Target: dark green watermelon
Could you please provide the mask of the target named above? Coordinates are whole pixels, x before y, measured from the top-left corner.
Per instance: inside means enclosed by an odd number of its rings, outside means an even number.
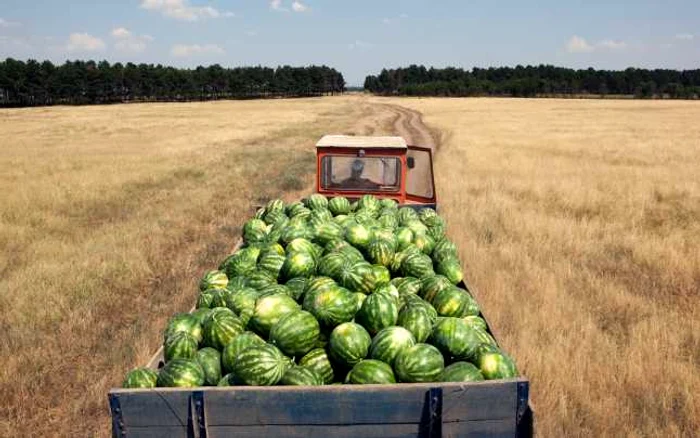
[[[163,354],[166,364],[169,360],[180,358],[191,359],[195,357],[198,346],[198,340],[188,333],[180,331],[181,332],[176,332],[167,337],[163,346]]]
[[[426,341],[432,332],[433,323],[427,311],[423,307],[417,306],[407,306],[400,311],[397,324],[411,332],[417,343],[422,343]]]
[[[329,200],[323,195],[321,194],[313,194],[304,200],[306,207],[312,210],[324,209],[328,209]]]
[[[420,278],[434,273],[432,260],[426,255],[422,253],[410,253],[402,260],[400,268],[401,272],[404,277],[408,276],[413,277]]]
[[[375,294],[377,293],[368,296],[355,316],[356,322],[363,326],[371,335],[375,335],[381,330],[396,324],[398,317],[398,307],[396,302],[391,296],[384,294]]]
[[[432,344],[438,348],[448,360],[460,360],[475,361],[477,348],[482,342],[475,329],[459,318],[450,317],[446,317],[438,320],[433,329],[430,340]]]
[[[319,386],[324,384],[322,376],[312,368],[300,366],[293,366],[288,369],[282,377],[278,384],[281,385],[306,386]]]
[[[518,372],[515,363],[511,357],[502,352],[489,351],[483,354],[481,354],[478,360],[478,365],[485,379],[489,380],[514,378],[518,376]]]
[[[438,349],[431,345],[422,343],[418,343],[411,347],[402,350],[395,359],[394,369],[400,382],[412,383],[425,382],[433,382],[437,380],[444,369],[444,358]]]
[[[351,208],[350,203],[348,199],[344,197],[333,197],[328,203],[328,208],[334,216],[342,215],[346,215],[351,212]]]
[[[266,338],[268,337],[271,328],[275,324],[286,314],[299,310],[300,307],[293,298],[287,295],[280,294],[263,297],[257,300],[254,313],[250,321],[249,326],[257,333]]]
[[[207,316],[211,313],[211,309],[207,308],[196,308],[191,314],[196,317],[201,326],[203,323]]]
[[[233,373],[247,385],[254,386],[269,386],[277,384],[285,373],[291,366],[291,361],[276,347],[270,344],[257,345],[257,344],[244,349],[239,355],[234,364],[234,368]]]
[[[217,270],[211,270],[207,271],[201,279],[199,285],[200,291],[204,291],[211,288],[225,288],[228,283],[228,278],[224,272]]]
[[[254,289],[245,287],[232,292],[228,298],[226,303],[226,307],[232,310],[239,318],[245,327],[253,316],[256,302],[259,296],[259,292]]]
[[[433,275],[435,274],[425,276],[420,279],[421,283],[421,288],[419,294],[425,301],[432,303],[433,298],[442,290],[452,287],[453,285],[447,278],[441,275]]]
[[[205,373],[198,361],[194,359],[173,359],[165,364],[158,373],[157,382],[157,387],[196,387],[203,386],[205,382]]]
[[[299,365],[313,370],[320,375],[324,384],[329,384],[333,382],[335,378],[334,370],[326,351],[324,348],[315,348],[309,352],[299,360]]]
[[[298,277],[291,279],[285,283],[285,285],[289,291],[290,295],[295,301],[299,302],[303,297],[306,286],[308,279],[301,277]]]
[[[268,252],[260,256],[258,263],[258,268],[269,273],[272,277],[277,278],[286,259],[285,255],[281,255],[275,252]]]
[[[198,318],[192,314],[185,313],[181,313],[173,316],[169,321],[164,332],[164,340],[171,336],[177,332],[185,332],[191,335],[200,343],[203,337],[202,328]]]
[[[316,272],[316,262],[312,254],[305,252],[292,252],[288,254],[280,271],[280,279],[283,281],[287,281],[290,279],[298,277],[308,277],[312,275]]]
[[[431,254],[435,246],[435,240],[428,234],[415,234],[413,242],[424,254],[429,255]]]
[[[301,357],[313,348],[317,342],[320,334],[320,327],[318,322],[312,314],[303,310],[299,310],[287,314],[281,317],[277,323],[273,325],[270,331],[270,342],[287,355]]]
[[[397,326],[391,326],[383,329],[376,334],[372,341],[369,354],[372,359],[380,360],[392,366],[396,358],[399,353],[406,348],[413,346],[416,342],[414,337],[410,331],[405,328]]]
[[[345,234],[345,240],[355,247],[361,249],[367,248],[370,243],[372,239],[372,232],[370,228],[364,225],[358,223],[354,223],[347,226]]]
[[[479,310],[475,301],[468,292],[455,286],[451,286],[442,290],[435,295],[431,302],[433,306],[436,310],[439,316],[454,317],[460,318],[468,315],[479,314]]]
[[[251,219],[244,224],[243,231],[243,238],[245,243],[254,243],[263,242],[267,236],[267,225],[264,220],[258,219]]]
[[[397,383],[391,366],[384,362],[378,360],[366,359],[356,363],[347,375],[345,381],[346,384],[392,384]]]
[[[158,373],[149,368],[137,368],[127,373],[122,385],[123,388],[152,388],[156,387]]]
[[[226,345],[238,335],[244,331],[244,325],[242,321],[232,313],[228,314],[223,312],[212,312],[205,320],[203,326],[203,345],[222,351]]]
[[[346,289],[335,285],[307,295],[304,301],[304,309],[310,312],[318,321],[323,327],[332,328],[342,323],[350,321],[354,318],[357,311],[357,300],[353,293]]]
[[[458,259],[453,257],[449,257],[437,263],[436,272],[446,277],[454,284],[460,283],[463,279],[463,273]]]
[[[478,316],[473,315],[469,315],[462,318],[466,323],[474,328],[477,328],[482,330],[485,331],[487,330],[487,326],[486,321],[482,318]]]
[[[197,351],[195,358],[199,363],[204,371],[205,376],[205,380],[204,384],[208,386],[216,386],[222,377],[221,353],[213,348],[206,347]]]
[[[233,371],[233,367],[237,358],[243,350],[253,345],[260,345],[265,344],[265,340],[264,340],[256,334],[252,332],[244,332],[235,337],[232,341],[227,344],[224,349],[221,358],[224,371],[229,373]]]
[[[439,378],[439,381],[444,382],[462,382],[483,381],[484,377],[479,369],[471,363],[467,362],[455,362],[445,368]]]
[[[332,252],[323,256],[320,260],[318,268],[319,275],[330,277],[337,281],[340,279],[343,268],[349,261],[346,255],[339,252]]]
[[[367,357],[371,343],[371,338],[369,334],[361,325],[350,322],[346,322],[335,327],[331,334],[329,343],[330,351],[330,356],[339,364],[348,367],[352,367],[361,360]]]

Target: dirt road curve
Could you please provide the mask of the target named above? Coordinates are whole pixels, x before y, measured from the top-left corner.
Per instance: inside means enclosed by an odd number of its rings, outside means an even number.
[[[422,116],[419,112],[396,105],[387,105],[387,107],[398,116],[394,123],[394,129],[396,134],[405,138],[409,145],[428,147],[434,149],[438,146],[436,140],[431,132],[422,120]]]

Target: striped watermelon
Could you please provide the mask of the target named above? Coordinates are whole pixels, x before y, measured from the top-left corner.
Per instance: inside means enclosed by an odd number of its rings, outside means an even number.
[[[438,263],[448,258],[458,258],[457,248],[456,245],[446,238],[437,241],[434,250],[433,248],[432,256],[435,262]]]
[[[468,292],[455,286],[451,286],[442,290],[435,295],[431,302],[433,306],[436,310],[439,316],[454,317],[461,318],[469,314],[473,315],[475,310],[478,316],[479,310],[475,301]]]
[[[152,388],[156,387],[158,373],[151,369],[147,368],[137,368],[127,373],[122,385],[123,388]]]
[[[209,289],[204,292],[211,296],[211,301],[210,308],[221,307],[226,307],[226,302],[227,298],[232,294],[228,289],[220,288],[216,288],[214,289]]]
[[[348,199],[344,197],[333,197],[328,203],[328,208],[334,216],[342,215],[346,215],[350,213],[351,209],[350,203]]]
[[[400,296],[407,294],[418,294],[420,290],[421,286],[421,282],[419,279],[412,277],[400,277],[392,280],[392,284],[394,284],[397,288]]]
[[[404,225],[412,221],[418,220],[418,215],[414,209],[409,207],[402,207],[398,209],[397,217],[401,225]]]
[[[280,295],[286,295],[291,297],[292,295],[291,291],[289,290],[287,286],[275,283],[267,286],[261,289],[260,288],[258,299],[266,296],[282,294]]]
[[[202,326],[196,316],[186,313],[181,313],[173,316],[169,321],[164,332],[164,340],[171,336],[177,332],[185,332],[189,334],[197,340],[200,343],[203,337]]]
[[[434,249],[436,243],[434,239],[427,233],[421,234],[415,234],[413,241],[413,244],[421,250],[425,255],[430,255]]]
[[[204,371],[205,379],[204,384],[208,386],[216,386],[222,377],[221,354],[219,351],[209,347],[205,347],[197,351],[195,358],[199,363]]]
[[[296,302],[296,301],[287,295],[280,294],[260,298],[257,300],[254,313],[249,323],[251,328],[257,333],[266,338],[268,337],[271,328],[275,324],[286,314],[299,310],[300,306]]]
[[[481,341],[476,331],[459,318],[450,317],[440,318],[435,325],[431,337],[431,343],[435,346],[442,352],[444,356],[450,360],[461,360],[474,361],[476,356],[477,349],[481,343]]]
[[[479,329],[485,331],[487,330],[487,326],[486,321],[482,318],[478,316],[473,315],[469,315],[462,318],[466,323],[474,328]]]
[[[377,360],[367,359],[361,361],[354,365],[350,372],[346,375],[345,384],[394,384],[396,381],[392,368],[387,363]]]
[[[406,295],[402,297],[405,301],[404,308],[418,307],[425,311],[428,315],[433,325],[436,322],[438,317],[436,310],[428,303],[426,301],[415,295]]]
[[[395,252],[392,245],[383,240],[375,239],[369,243],[366,250],[370,263],[386,266],[389,266],[393,260]]]
[[[421,283],[421,288],[419,294],[425,301],[432,303],[432,301],[437,294],[444,289],[450,288],[454,285],[447,278],[441,275],[428,275],[420,279]]]
[[[438,380],[442,382],[462,382],[483,381],[484,377],[479,369],[471,363],[467,362],[456,362],[444,368]]]
[[[313,194],[304,200],[306,207],[312,210],[324,209],[328,209],[328,205],[329,201],[324,195],[320,194]]]
[[[232,313],[229,314],[222,312],[212,312],[203,323],[203,345],[209,347],[222,351],[226,345],[238,335],[244,331],[244,323],[228,309],[224,308]]]
[[[419,306],[408,306],[403,308],[399,314],[397,324],[411,332],[417,343],[421,343],[426,341],[432,332],[433,323],[427,311],[423,308]]]
[[[190,359],[195,357],[198,346],[198,340],[188,333],[180,331],[181,332],[176,332],[166,338],[163,347],[163,352],[165,363],[173,359],[181,358]]]
[[[350,262],[355,263],[365,261],[364,257],[361,251],[354,247],[348,244],[347,246],[342,248],[338,251],[346,256]]]
[[[459,284],[463,279],[463,273],[458,259],[454,257],[449,257],[437,263],[436,272],[443,275],[449,279],[453,284]]]
[[[361,249],[367,248],[370,243],[372,239],[372,232],[370,228],[365,225],[357,223],[353,223],[346,227],[345,240],[355,247]]]
[[[367,357],[371,343],[371,338],[369,334],[361,325],[351,322],[347,322],[337,326],[332,332],[329,340],[330,354],[334,361],[343,366],[352,367],[361,360]]]
[[[325,222],[314,227],[315,236],[313,241],[323,246],[324,245],[333,240],[341,238],[344,236],[344,229],[339,225],[334,222]]]
[[[384,294],[390,297],[398,304],[400,300],[400,295],[397,288],[393,285],[391,283],[387,283],[380,286],[375,289],[374,294]]]
[[[367,297],[368,296],[360,292],[356,292],[354,293],[353,293],[357,301],[357,309],[359,310],[361,307],[364,301]]]
[[[336,285],[336,286],[323,289],[307,296],[304,301],[304,309],[309,311],[318,321],[323,327],[332,328],[342,323],[350,321],[354,318],[357,311],[357,300],[354,294],[346,289]]]
[[[395,252],[398,246],[398,241],[395,234],[393,229],[384,227],[381,227],[373,229],[373,241],[378,240],[390,245],[392,252]]]
[[[383,227],[391,229],[398,227],[398,219],[396,215],[393,214],[381,213],[378,219],[379,224]]]
[[[518,372],[515,364],[511,357],[502,352],[495,352],[491,351],[481,355],[478,360],[478,365],[485,379],[489,380],[514,378],[518,376]]]
[[[287,205],[285,208],[285,212],[289,217],[293,217],[297,215],[300,211],[307,210],[307,209],[303,203],[299,201],[297,201]]]
[[[207,316],[211,313],[211,309],[207,308],[196,308],[191,314],[196,317],[200,325],[203,324],[203,323]]]
[[[323,276],[313,277],[307,280],[303,296],[303,304],[302,306],[304,310],[309,310],[312,306],[312,304],[316,294],[324,290],[337,286],[337,284],[332,278]]]
[[[350,290],[367,294],[371,293],[376,286],[376,280],[372,266],[369,263],[362,261],[354,263],[349,263],[345,265],[340,273],[340,277],[338,281],[342,286]]]
[[[412,231],[414,235],[414,239],[415,241],[415,236],[422,235],[424,235],[428,233],[428,227],[423,224],[420,220],[413,220],[403,224]]]
[[[247,281],[246,277],[242,276],[238,276],[238,277],[229,278],[226,288],[227,289],[233,292],[239,289],[243,288],[247,286]]]
[[[434,209],[427,207],[429,208],[424,208],[422,209],[418,212],[418,216],[419,220],[420,220],[427,225],[428,225],[427,221],[429,221],[437,217],[439,217]]]
[[[406,348],[413,346],[416,342],[411,332],[405,328],[397,326],[391,326],[383,329],[376,334],[372,341],[369,354],[372,359],[376,359],[392,366],[398,354]]]
[[[258,219],[251,219],[244,224],[243,231],[243,238],[245,243],[257,243],[264,242],[267,236],[267,225],[264,220]]]
[[[394,366],[397,376],[400,382],[412,383],[425,382],[432,382],[437,380],[444,369],[444,358],[438,349],[431,345],[422,343],[418,343],[401,351],[396,358]]]
[[[247,385],[254,386],[269,386],[277,384],[281,379],[285,372],[291,367],[291,363],[290,359],[284,356],[278,348],[270,344],[264,344],[262,345],[253,345],[243,350],[235,361],[233,373]]]
[[[374,335],[384,328],[392,326],[396,324],[398,317],[398,307],[396,301],[390,296],[383,294],[375,294],[367,296],[355,317],[356,322],[363,326],[371,335]]]
[[[308,227],[303,218],[297,216],[291,220],[282,230],[279,240],[287,244],[295,240],[300,238],[304,239],[313,237],[313,231]],[[301,219],[301,221],[297,221],[294,219]]]
[[[405,249],[408,245],[412,244],[414,237],[413,232],[409,229],[405,227],[401,227],[396,230],[395,234],[397,239],[397,243],[398,245],[396,249],[401,250]]]
[[[281,317],[277,323],[273,325],[270,331],[270,342],[275,345],[284,353],[290,356],[302,356],[314,347],[319,338],[320,332],[320,328],[319,323],[312,314],[306,311],[300,310],[299,311],[291,312]]]
[[[272,243],[268,243],[261,247],[261,251],[258,258],[258,263],[260,263],[260,259],[264,256],[270,254],[275,254],[283,256],[286,254],[284,247],[278,243],[274,242]]]
[[[199,282],[200,291],[204,291],[211,288],[225,288],[228,283],[228,278],[224,272],[217,270],[211,270],[206,272]]]
[[[265,344],[265,340],[264,340],[256,334],[252,332],[244,332],[235,337],[233,340],[226,345],[221,356],[222,365],[225,372],[229,373],[233,371],[233,367],[237,358],[243,350],[253,345],[260,345]]]
[[[322,376],[316,371],[310,368],[301,366],[293,366],[288,369],[282,377],[278,384],[281,385],[306,386],[319,386],[324,384]]]
[[[316,270],[316,262],[312,254],[304,252],[290,252],[287,256],[280,272],[280,277],[283,281],[287,281],[293,278],[300,277],[308,277],[314,274]]]
[[[212,307],[212,303],[213,297],[208,291],[202,291],[198,296],[195,308],[200,309],[207,309],[211,307]]]
[[[276,283],[276,279],[269,272],[262,270],[257,269],[246,274],[246,282],[247,286],[257,290],[260,290],[268,286]]]
[[[226,274],[228,278],[244,275],[254,270],[255,270],[260,249],[255,247],[248,247],[239,250],[235,253],[224,260],[218,270],[223,270]]]
[[[380,205],[380,207],[384,210],[394,210],[398,211],[398,203],[396,200],[388,198],[384,198],[379,201]]]
[[[375,288],[384,285],[390,284],[391,275],[388,269],[384,266],[374,264],[376,265],[372,265],[372,269],[373,275],[375,282]]]
[[[293,240],[288,243],[286,249],[287,253],[306,253],[313,256],[314,259],[320,259],[322,252],[318,250],[316,246],[309,240],[305,238],[298,238]]]
[[[297,277],[292,279],[291,279],[285,283],[285,285],[289,291],[290,296],[298,302],[302,299],[306,285],[308,279],[303,277]]]
[[[348,262],[348,258],[343,253],[337,252],[332,252],[323,256],[319,262],[318,271],[320,275],[330,277],[336,280],[340,278],[341,273],[344,266]]]
[[[357,200],[357,205],[358,209],[363,209],[375,212],[379,211],[381,207],[379,200],[374,196],[369,194],[365,194]]]
[[[326,352],[323,348],[315,348],[309,352],[299,360],[299,365],[303,367],[311,369],[320,375],[324,384],[329,384],[333,382],[335,378],[335,374],[329,358]]]
[[[405,278],[407,276],[419,278],[434,273],[432,260],[426,255],[422,253],[409,253],[401,262],[400,269],[402,274]]]
[[[259,295],[258,291],[254,289],[246,287],[233,292],[229,296],[226,303],[226,307],[232,310],[239,318],[244,326],[248,326],[247,325],[254,313],[255,305]]]
[[[261,255],[257,265],[258,269],[268,272],[272,277],[277,278],[286,258],[285,255],[281,255],[276,252],[266,252]]]
[[[157,382],[157,387],[198,387],[204,385],[205,381],[205,376],[204,371],[199,363],[193,359],[173,359],[165,364],[158,373]]]

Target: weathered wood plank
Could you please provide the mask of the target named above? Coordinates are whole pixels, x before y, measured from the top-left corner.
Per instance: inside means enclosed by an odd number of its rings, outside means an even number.
[[[515,418],[517,398],[517,380],[508,380],[465,384],[410,384],[394,385],[330,386],[299,389],[291,387],[255,388],[213,388],[204,390],[204,407],[207,426],[289,425],[356,424],[398,424],[419,423],[426,411],[426,395],[430,388],[438,386],[443,389],[443,405],[442,418],[444,422],[489,419]]]
[[[495,420],[486,420],[459,422],[444,423],[442,427],[442,438],[512,438],[516,436],[516,423],[514,415],[512,418],[507,418]]]
[[[189,438],[187,427],[175,426],[154,426],[152,427],[132,427],[125,430],[127,438]]]
[[[139,390],[112,392],[112,396],[117,397],[121,408],[121,417],[125,429],[129,430],[134,427],[170,426],[179,427],[187,427],[190,413],[190,391],[159,388],[151,390]]]

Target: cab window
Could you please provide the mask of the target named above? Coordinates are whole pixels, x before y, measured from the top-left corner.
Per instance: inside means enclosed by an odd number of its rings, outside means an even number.
[[[393,192],[400,190],[400,173],[401,167],[399,157],[364,157],[332,155],[322,157],[322,176],[321,183],[324,189],[356,191],[374,191]]]

